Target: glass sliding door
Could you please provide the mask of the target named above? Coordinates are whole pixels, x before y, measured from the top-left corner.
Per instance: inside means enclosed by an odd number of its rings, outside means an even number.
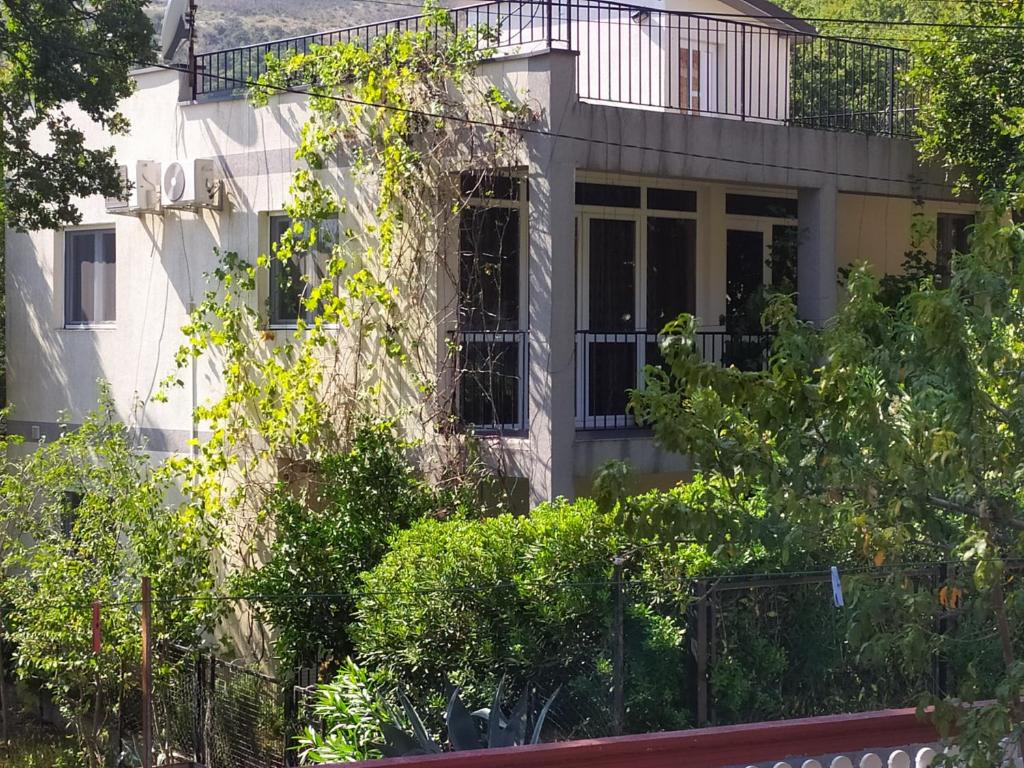
[[[684,312],[694,312],[696,288],[696,219],[677,216],[636,213],[618,215],[596,214],[580,216],[579,277],[580,282],[577,345],[577,427],[581,429],[606,429],[630,427],[635,424],[628,412],[629,391],[643,386],[644,366],[662,364],[657,338],[663,327]]]
[[[635,218],[595,218],[586,221],[587,249],[586,307],[589,333],[583,338],[580,347],[585,387],[583,395],[584,417],[587,422],[607,427],[624,426],[627,401],[627,391],[636,387],[637,325],[637,259],[639,248],[638,223]]]

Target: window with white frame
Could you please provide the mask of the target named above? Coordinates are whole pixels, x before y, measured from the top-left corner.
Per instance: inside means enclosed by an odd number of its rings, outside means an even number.
[[[641,384],[645,365],[662,363],[657,339],[664,326],[683,312],[694,314],[696,299],[697,223],[697,191],[664,184],[595,183],[581,180],[575,188],[578,218],[577,375],[577,425],[584,428],[621,427],[632,423],[626,414],[627,392]]]
[[[114,324],[116,317],[116,238],[114,228],[104,229],[74,230],[65,232],[65,327],[83,327]]]
[[[318,312],[308,306],[311,289],[327,276],[327,260],[339,233],[338,220],[325,220],[316,223],[317,233],[315,249],[295,253],[287,260],[278,259],[277,249],[285,235],[293,226],[293,220],[285,215],[272,215],[270,219],[271,254],[269,271],[268,316],[270,326],[282,328],[295,327],[300,319],[307,323],[313,323]]]

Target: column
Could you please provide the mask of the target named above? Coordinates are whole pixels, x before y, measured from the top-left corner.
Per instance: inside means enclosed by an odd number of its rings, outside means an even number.
[[[836,310],[838,297],[836,249],[838,194],[834,183],[823,187],[800,189],[798,197],[800,234],[799,238],[797,274],[798,284],[798,311],[801,318],[820,327],[833,316]]]
[[[529,317],[530,339],[529,372],[529,474],[531,506],[559,496],[574,497],[575,382],[575,166],[567,140],[532,133],[526,139],[529,158]],[[559,125],[564,111],[575,101],[575,56],[567,52],[557,51],[531,59],[531,100],[540,97],[547,110],[543,120],[545,129]]]

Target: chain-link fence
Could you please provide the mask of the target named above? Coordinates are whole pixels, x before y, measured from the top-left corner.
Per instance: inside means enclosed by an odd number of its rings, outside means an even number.
[[[294,686],[270,676],[249,665],[221,660],[206,651],[164,646],[156,651],[154,670],[154,699],[156,740],[168,762],[201,765],[218,768],[274,768],[296,763],[292,744],[296,730]]]
[[[544,741],[582,739],[914,705],[921,692],[953,693],[968,674],[995,682],[1000,674],[998,647],[983,600],[974,599],[968,576],[944,565],[843,574],[837,586],[828,570],[799,574],[711,576],[674,582],[646,580],[617,565],[610,582],[557,585],[567,621],[587,624],[567,626],[545,619],[522,630],[580,641],[577,649],[535,638],[545,654],[537,666],[522,667],[525,677],[498,664],[484,674],[471,668],[476,681],[462,696],[470,709],[488,706],[497,681],[505,673],[506,706],[511,709],[523,688],[531,699],[528,711],[535,714],[558,688],[543,731]],[[329,724],[317,721],[315,670],[278,680],[251,666],[215,658],[209,651],[162,646],[156,650],[153,674],[155,741],[164,762],[228,768],[281,768],[297,763],[296,736],[308,727],[323,731]],[[421,684],[418,689],[398,670],[397,684],[412,695],[427,725],[444,739],[444,692]],[[127,695],[121,707],[124,751],[132,753],[140,704]],[[492,657],[512,659],[516,649],[499,647],[502,639],[493,637]],[[472,598],[483,603],[488,587]],[[452,597],[469,600],[463,591]]]

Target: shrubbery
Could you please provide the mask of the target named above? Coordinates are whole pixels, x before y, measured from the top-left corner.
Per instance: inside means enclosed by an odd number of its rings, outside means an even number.
[[[257,596],[257,610],[276,632],[276,654],[288,665],[310,665],[341,660],[352,651],[348,632],[354,605],[353,591],[359,586],[359,574],[375,566],[387,551],[392,535],[424,516],[448,510],[455,500],[433,489],[416,474],[407,456],[409,445],[397,437],[390,423],[368,423],[359,428],[348,450],[326,456],[313,464],[304,488],[296,488],[281,484],[270,498],[266,510],[275,530],[266,563],[257,570],[242,573],[236,580],[236,590]]]
[[[123,695],[137,685],[132,675],[140,660],[141,646],[138,606],[141,578],[149,575],[158,609],[153,613],[153,632],[156,642],[193,643],[213,624],[215,601],[198,599],[160,601],[161,597],[186,595],[198,598],[211,594],[213,582],[210,554],[217,534],[214,522],[193,505],[168,503],[169,477],[150,466],[149,457],[135,445],[131,430],[117,419],[107,388],[101,388],[99,408],[76,430],[69,430],[22,459],[9,461],[0,473],[0,529],[4,530],[2,596],[7,606],[3,628],[14,645],[18,675],[42,684],[60,709],[83,750],[76,764],[98,765],[110,758],[112,727]],[[101,602],[101,649],[95,654],[92,646],[91,603]]]
[[[532,685],[545,692],[563,684],[562,717],[553,719],[564,729],[585,728],[587,717],[602,718],[601,728],[607,728],[613,599],[610,583],[613,557],[630,544],[611,515],[600,512],[592,501],[582,500],[573,504],[562,501],[540,506],[529,516],[502,515],[480,520],[421,521],[399,535],[379,565],[363,576],[364,590],[357,607],[357,621],[352,632],[361,661],[437,712],[447,683],[463,687],[466,701],[486,700],[504,675],[517,686]],[[626,616],[626,636],[631,640],[627,728],[638,730],[675,726],[683,721],[686,659],[681,624],[630,594]]]

